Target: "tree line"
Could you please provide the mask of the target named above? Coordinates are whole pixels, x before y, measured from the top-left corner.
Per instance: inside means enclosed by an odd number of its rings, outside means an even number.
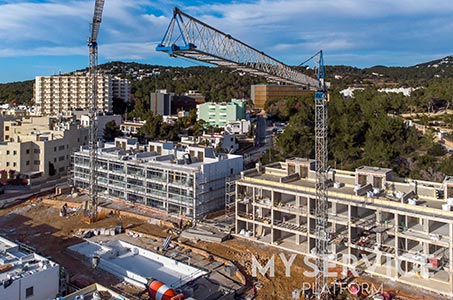
[[[426,136],[420,133],[397,115],[409,111],[412,104],[417,102],[419,111],[427,111],[427,107],[422,104],[433,99],[450,99],[453,94],[445,93],[445,89],[449,89],[453,79],[436,81],[425,90],[411,97],[405,97],[401,94],[379,92],[374,88],[369,88],[362,91],[355,91],[353,99],[346,99],[342,97],[338,90],[331,91],[328,106],[328,144],[330,165],[344,169],[353,169],[362,165],[385,167],[391,167],[399,176],[430,180],[441,180],[446,174],[453,175],[453,160],[442,146],[434,142],[431,136]],[[284,132],[277,137],[277,147],[273,151],[272,156],[275,161],[295,156],[314,158],[314,101],[311,95],[305,96],[284,98],[271,100],[266,103],[266,110],[271,114],[273,119],[288,121],[288,125]]]

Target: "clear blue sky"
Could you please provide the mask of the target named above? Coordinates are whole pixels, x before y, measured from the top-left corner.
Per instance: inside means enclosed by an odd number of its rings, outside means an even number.
[[[178,6],[184,11],[225,32],[290,65],[297,65],[320,49],[324,49],[326,65],[341,64],[362,67],[377,65],[408,66],[453,54],[453,0],[228,0],[222,1],[180,0],[176,1],[160,0],[106,0],[103,18],[99,35],[99,63],[117,60],[167,65],[194,65],[155,51],[155,46],[161,39],[170,20],[173,6]],[[0,83],[32,79],[37,75],[50,75],[85,68],[88,64],[88,52],[86,43],[95,0],[32,0],[28,1],[0,0]]]

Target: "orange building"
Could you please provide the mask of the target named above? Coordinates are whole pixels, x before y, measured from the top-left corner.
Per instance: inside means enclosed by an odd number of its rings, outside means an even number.
[[[304,87],[292,85],[279,85],[273,84],[271,85],[262,84],[258,85],[251,85],[251,98],[254,104],[254,108],[264,109],[264,106],[267,100],[269,100],[287,96],[294,96],[305,95],[308,93],[313,93],[313,91],[308,89]]]

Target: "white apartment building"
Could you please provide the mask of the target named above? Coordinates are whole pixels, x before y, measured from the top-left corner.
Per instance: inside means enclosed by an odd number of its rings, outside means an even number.
[[[171,142],[150,142],[146,147],[148,151],[134,150],[127,150],[120,148],[105,147],[98,150],[98,184],[100,191],[100,195],[139,204],[153,208],[169,214],[184,216],[191,218],[198,219],[211,212],[223,209],[225,204],[225,178],[239,173],[243,168],[243,156],[228,154],[216,155],[213,148],[191,146],[178,148]],[[80,151],[74,153],[74,186],[86,190],[89,186],[89,153],[87,147],[82,147]],[[124,139],[118,139],[120,146],[124,143]]]
[[[114,77],[112,80],[112,97],[115,98],[119,98],[123,100],[125,102],[129,102],[131,94],[131,84],[129,80],[127,79],[123,79],[118,77]]]
[[[181,137],[181,144],[187,145],[191,145],[204,144],[216,148],[218,147],[224,150],[221,152],[233,153],[239,149],[239,144],[237,143],[236,136],[231,134],[206,134],[206,133],[201,136],[197,137],[191,136]]]
[[[230,121],[224,128],[225,132],[229,134],[246,134],[252,129],[252,125],[250,120],[246,120],[242,119],[244,120]]]
[[[35,78],[34,91],[34,99],[37,115],[71,115],[74,110],[87,110],[91,108],[91,77],[87,76],[61,75],[56,76],[38,76]],[[130,82],[125,79],[119,79],[104,75],[99,75],[97,79],[97,109],[101,112],[108,112],[112,111],[112,101],[115,96],[121,98],[128,102],[130,90]]]
[[[80,127],[74,123],[59,123],[54,119],[50,117],[31,117],[27,118],[3,121],[2,131],[3,135],[0,144],[0,169],[8,172],[14,170],[21,178],[28,179],[44,180],[49,178],[66,175],[70,166],[71,154],[81,146],[88,143],[88,129]]]
[[[146,121],[134,120],[126,120],[121,123],[120,128],[124,135],[131,136],[129,135],[134,135],[138,134],[140,128],[144,126],[146,123]]]
[[[39,255],[26,251],[16,244],[4,238],[0,237],[0,266],[2,266],[2,272],[0,272],[0,282],[2,285],[0,288],[0,299],[9,300],[15,300],[19,299],[30,300],[51,300],[55,298],[59,292],[59,265]]]

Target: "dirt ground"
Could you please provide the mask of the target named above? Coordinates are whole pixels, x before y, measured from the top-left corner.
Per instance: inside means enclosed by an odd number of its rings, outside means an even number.
[[[118,286],[119,280],[113,276],[106,276],[106,272],[91,269],[88,263],[80,259],[65,249],[69,246],[83,241],[73,235],[81,228],[111,228],[120,223],[125,227],[159,237],[166,237],[168,228],[152,225],[142,220],[129,217],[123,217],[116,215],[109,216],[93,224],[86,224],[79,214],[68,217],[59,217],[59,208],[52,207],[38,202],[29,201],[7,209],[0,210],[0,234],[11,240],[17,240],[35,248],[37,252],[52,259],[68,270],[77,283],[81,285],[96,282],[108,286]],[[307,268],[301,255],[296,256],[295,260],[290,269],[290,277],[285,277],[285,267],[279,255],[282,251],[274,248],[242,239],[231,239],[220,244],[197,241],[186,242],[191,246],[205,250],[213,254],[234,262],[246,276],[250,283],[258,283],[257,295],[256,299],[291,299],[291,294],[294,289],[301,288],[301,282],[312,282],[312,278],[306,278],[303,273]],[[403,299],[429,300],[438,298],[401,284],[392,283],[392,289]],[[252,256],[254,256],[263,267],[273,255],[276,267],[274,277],[269,276],[269,272],[264,276],[258,273],[256,278],[251,275]],[[379,279],[365,278],[374,282],[379,283]],[[290,254],[286,252],[286,258],[290,259]],[[127,292],[134,293],[133,289]]]

